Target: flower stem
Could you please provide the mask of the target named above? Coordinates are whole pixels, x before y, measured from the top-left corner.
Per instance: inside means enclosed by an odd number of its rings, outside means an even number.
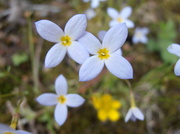
[[[130,80],[125,80],[130,90],[130,99],[131,107],[135,107],[136,106],[135,103],[134,94],[132,90],[132,86],[130,82],[128,81]]]
[[[38,75],[38,71],[39,65],[36,61],[34,46],[33,40],[32,25],[32,21],[31,19],[32,13],[31,11],[27,11],[26,16],[28,23],[28,42],[30,51],[30,55],[32,67],[32,70],[33,84],[34,82],[33,89],[36,94],[38,91],[38,82],[39,84]]]

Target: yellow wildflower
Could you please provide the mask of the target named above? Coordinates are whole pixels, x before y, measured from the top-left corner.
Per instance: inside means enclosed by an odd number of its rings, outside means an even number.
[[[109,118],[109,120],[114,122],[118,120],[120,118],[120,114],[118,110],[121,106],[121,103],[118,101],[113,99],[111,95],[109,94],[105,94],[101,96],[94,95],[92,98],[92,103],[94,107],[97,111],[97,116],[99,120],[104,121],[108,120]]]

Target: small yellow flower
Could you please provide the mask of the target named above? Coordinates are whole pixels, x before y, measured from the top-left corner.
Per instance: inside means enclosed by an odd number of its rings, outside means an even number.
[[[101,96],[94,95],[92,98],[92,103],[94,107],[97,111],[97,116],[99,120],[104,122],[105,121],[109,119],[109,120],[113,122],[117,121],[120,117],[120,114],[118,110],[119,109],[121,108],[121,104],[118,100],[114,100],[110,94],[105,94]]]

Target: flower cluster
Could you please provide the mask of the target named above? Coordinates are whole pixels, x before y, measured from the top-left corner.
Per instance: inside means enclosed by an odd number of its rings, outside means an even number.
[[[90,33],[85,31],[87,25],[87,21],[85,15],[79,14],[74,16],[69,20],[65,26],[64,33],[61,28],[54,23],[50,21],[46,20],[40,20],[35,23],[37,31],[41,37],[49,41],[57,43],[48,51],[45,60],[45,67],[49,68],[57,66],[64,58],[66,53],[77,63],[82,64],[79,71],[79,81],[88,81],[94,79],[102,70],[104,66],[114,75],[122,79],[133,79],[133,70],[131,64],[122,56],[121,49],[122,46],[126,40],[128,33],[127,27],[125,23],[118,24],[110,28],[107,32],[103,32],[99,33],[100,39],[99,41],[94,35]],[[84,99],[77,94],[67,94],[67,82],[63,75],[61,75],[56,79],[55,86],[56,94],[50,93],[45,93],[39,96],[36,100],[41,104],[47,106],[56,105],[54,116],[56,121],[60,126],[66,121],[67,117],[67,106],[72,107],[77,107],[84,103]],[[105,95],[101,99],[95,98],[98,100],[93,104],[101,106],[97,107],[99,115],[99,119],[104,121],[109,118],[112,121],[116,121],[120,116],[116,109],[120,108],[121,104],[116,101],[112,99],[110,95]],[[101,107],[106,103],[107,107]]]
[[[99,120],[104,121],[108,120],[109,118],[109,120],[115,122],[113,121],[117,121],[120,117],[120,112],[119,114],[118,109],[122,108],[121,107],[121,105],[120,101],[116,100],[114,100],[110,94],[105,94],[101,96],[94,95],[92,98],[92,103],[94,107],[97,111],[97,116]]]

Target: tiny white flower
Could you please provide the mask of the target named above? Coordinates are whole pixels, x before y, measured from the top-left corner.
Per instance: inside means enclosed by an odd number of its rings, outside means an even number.
[[[171,44],[167,49],[169,52],[179,57],[180,57],[180,45],[178,44]],[[174,70],[174,72],[176,76],[180,76],[180,58],[175,65]]]
[[[144,44],[148,42],[148,39],[146,35],[149,33],[149,29],[147,28],[141,28],[137,27],[135,30],[135,32],[132,39],[133,43],[136,44],[139,42],[144,43]]]
[[[136,119],[143,120],[144,120],[144,116],[140,109],[136,107],[132,107],[128,110],[128,114],[127,112],[125,119],[125,122],[128,122],[130,118],[132,121],[136,121]]]
[[[85,99],[80,96],[81,95],[75,94],[67,94],[68,87],[67,82],[64,76],[63,75],[59,75],[55,82],[55,86],[56,94],[52,93],[45,93],[39,96],[38,96],[36,100],[41,104],[47,106],[56,105],[55,111],[54,114],[55,119],[57,123],[61,126],[63,125],[67,118],[68,111],[67,106],[72,107],[77,107],[83,104],[85,100]]]
[[[87,21],[86,16],[82,14],[77,14],[79,15],[74,15],[66,24],[64,32],[63,31],[59,26],[52,22],[48,20],[42,20],[35,22],[36,28],[41,37],[51,42],[55,42],[56,43],[48,52],[45,59],[45,67],[48,68],[57,66],[62,61],[65,56],[66,52],[67,52],[70,57],[75,61],[80,64],[82,64],[89,56],[89,54],[82,44],[81,44],[77,41],[76,40],[84,34],[87,25]]]
[[[133,28],[134,26],[134,22],[133,22],[127,18],[131,15],[132,11],[132,8],[128,6],[128,7],[123,8],[121,12],[119,13],[116,9],[112,8],[109,7],[107,10],[108,15],[112,18],[112,19],[109,24],[110,28],[111,27],[115,25],[120,23],[124,23],[125,22],[128,28]]]
[[[103,2],[107,0],[84,0],[82,1],[87,2],[91,1],[91,8],[97,8],[99,6],[100,2],[100,1],[104,1]]]
[[[89,20],[96,16],[96,12],[92,9],[90,8],[86,10],[85,13],[87,17],[88,21]]]
[[[26,131],[20,130],[15,130],[4,124],[0,123],[0,134],[33,134],[31,133]]]
[[[105,35],[103,39],[102,44],[102,46],[100,42],[95,36],[88,32],[82,36],[79,40],[81,42],[85,45],[87,49],[92,56],[87,59],[82,65],[80,68],[79,75],[79,80],[82,81],[87,81],[91,80],[97,76],[102,70],[104,66],[105,65],[110,72],[114,75],[120,78],[125,79],[132,79],[133,77],[133,70],[131,64],[124,58],[119,54],[120,47],[123,45],[127,37],[128,32],[127,27],[124,22],[115,26],[109,29]]]

